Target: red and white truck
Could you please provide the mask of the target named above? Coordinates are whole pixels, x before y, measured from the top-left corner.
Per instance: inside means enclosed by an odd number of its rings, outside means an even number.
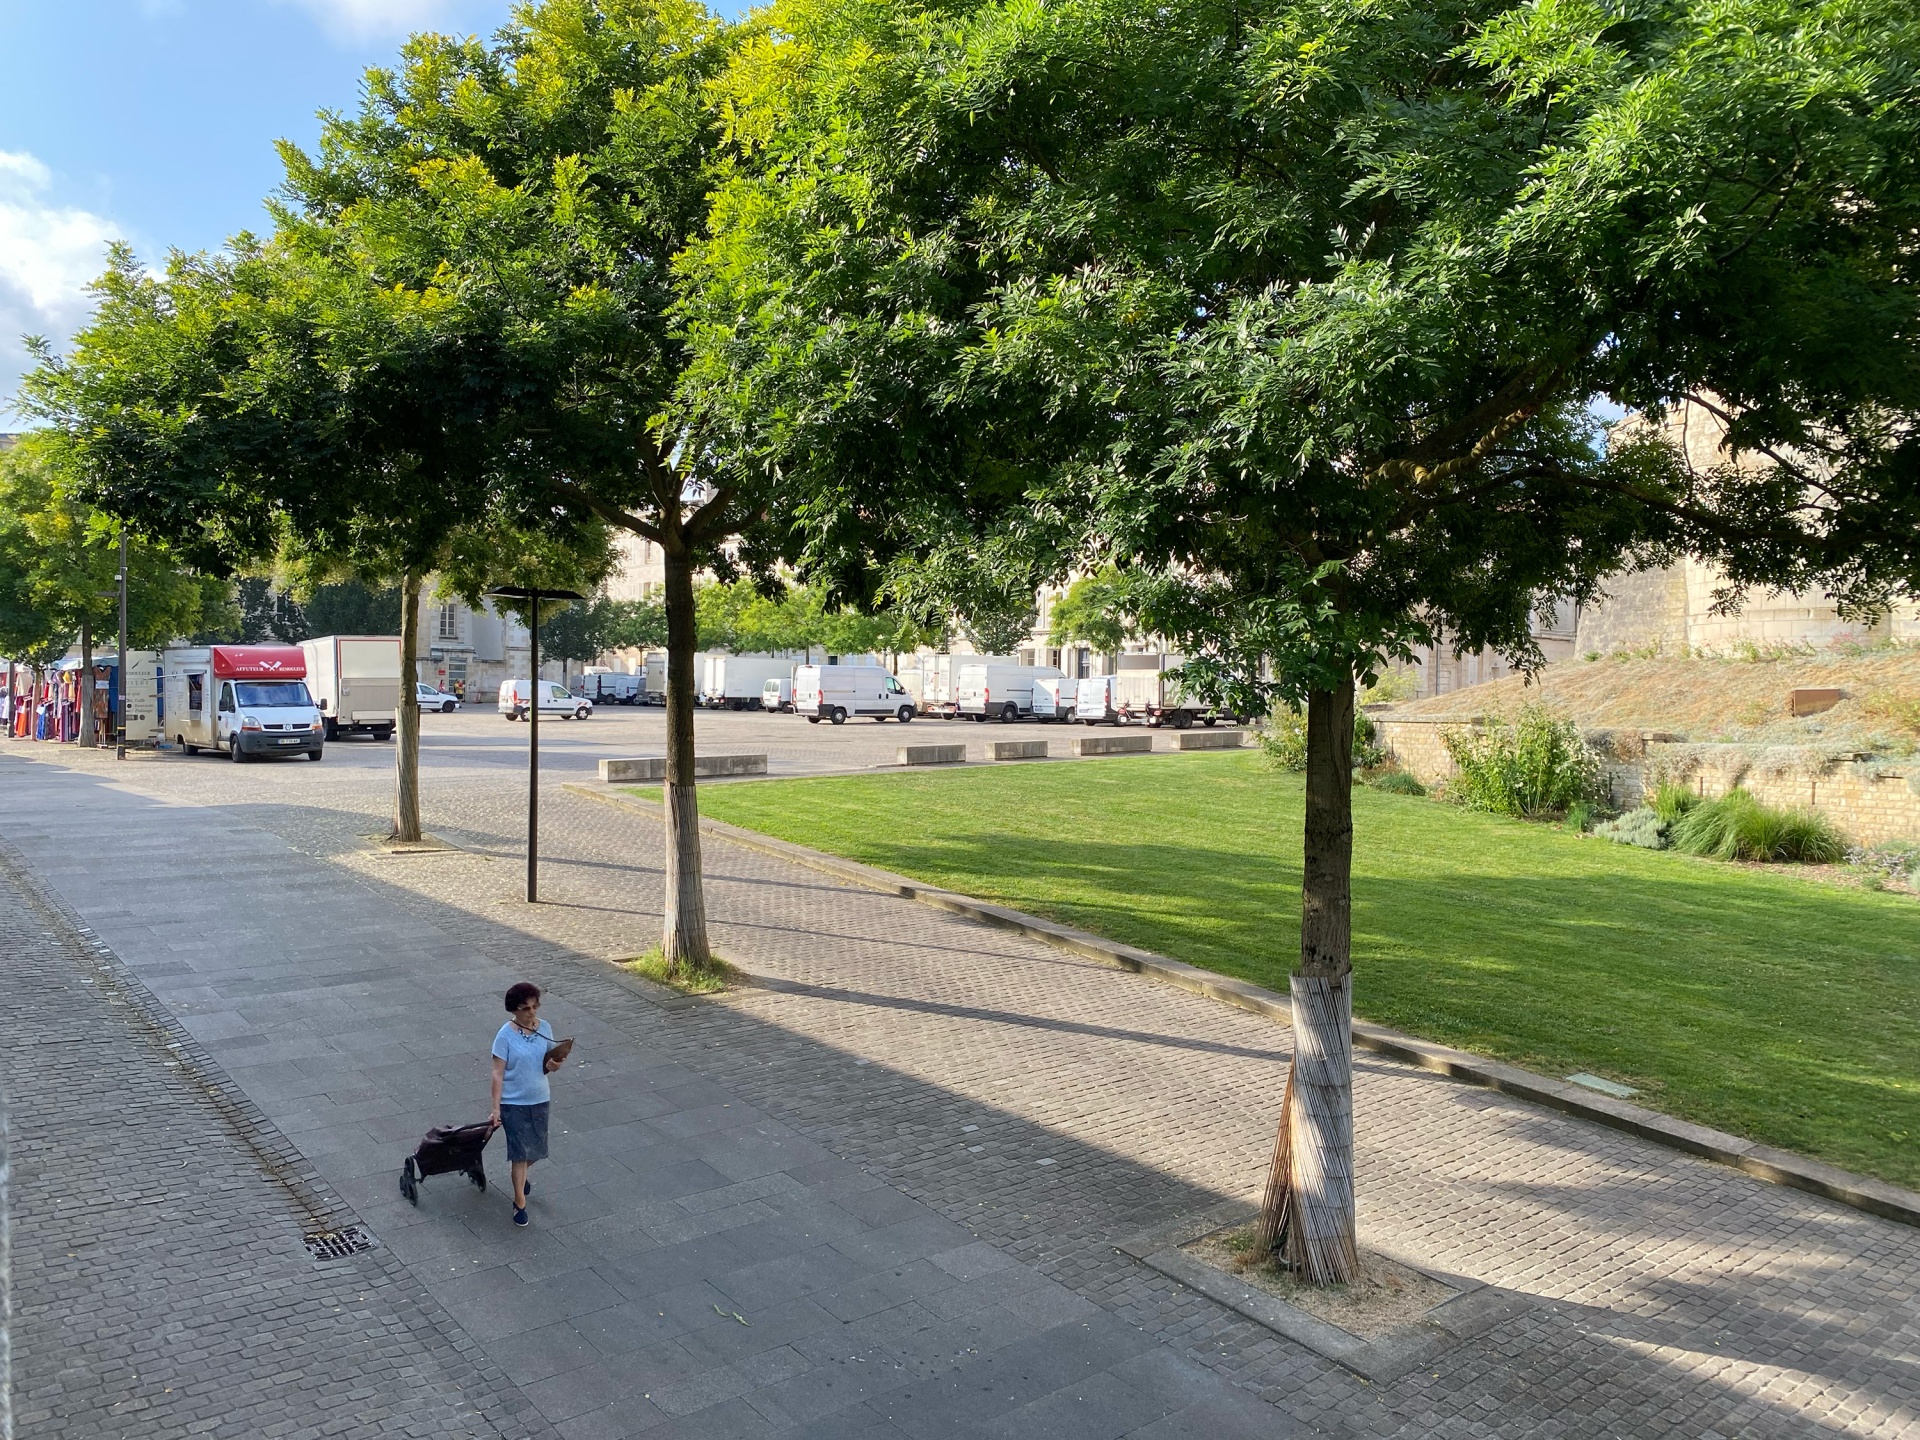
[[[172,647],[162,654],[164,734],[190,754],[209,749],[241,763],[264,755],[305,755],[317,762],[323,755],[324,730],[321,714],[306,686],[306,657],[297,645],[222,645],[207,647]]]

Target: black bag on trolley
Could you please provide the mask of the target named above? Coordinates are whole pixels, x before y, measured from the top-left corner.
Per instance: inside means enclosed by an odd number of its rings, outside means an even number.
[[[482,1153],[497,1128],[490,1119],[479,1123],[456,1127],[436,1127],[428,1131],[413,1154],[404,1161],[399,1183],[402,1195],[417,1208],[420,1184],[427,1176],[458,1173],[466,1175],[477,1188],[484,1191],[487,1187]]]

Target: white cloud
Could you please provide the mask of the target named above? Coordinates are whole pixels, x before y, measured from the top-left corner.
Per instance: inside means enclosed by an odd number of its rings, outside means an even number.
[[[0,405],[8,398],[30,361],[20,337],[36,333],[62,343],[86,316],[91,303],[85,287],[104,270],[107,245],[124,233],[110,220],[81,209],[48,203],[53,177],[45,164],[29,153],[0,151]],[[8,428],[9,417],[0,413],[0,428]]]
[[[447,0],[291,0],[318,17],[324,27],[338,39],[357,41],[394,36],[403,36],[422,29],[432,28],[451,8]]]

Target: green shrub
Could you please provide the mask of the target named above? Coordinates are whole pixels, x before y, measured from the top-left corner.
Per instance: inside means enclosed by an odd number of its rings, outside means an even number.
[[[1307,762],[1307,728],[1305,714],[1286,706],[1277,706],[1272,714],[1268,725],[1260,735],[1259,742],[1266,760],[1274,769],[1303,773]]]
[[[1362,781],[1374,789],[1388,793],[1416,796],[1426,796],[1428,790],[1418,779],[1406,771],[1398,769],[1374,769],[1362,773]]]
[[[1260,734],[1259,743],[1268,762],[1273,768],[1302,773],[1307,766],[1307,727],[1305,713],[1280,705],[1274,711],[1265,730]],[[1377,740],[1377,733],[1372,720],[1364,712],[1356,711],[1354,724],[1353,763],[1356,769],[1372,768],[1384,762],[1385,754]]]
[[[1619,843],[1655,850],[1666,849],[1668,844],[1668,825],[1656,810],[1649,808],[1640,808],[1629,812],[1612,821],[1597,825],[1592,832],[1597,836]]]
[[[1587,830],[1592,819],[1593,807],[1585,801],[1578,801],[1567,808],[1564,821],[1565,827],[1574,833],[1583,833]]]
[[[1530,706],[1511,724],[1498,720],[1479,734],[1452,732],[1444,740],[1459,773],[1449,785],[1449,795],[1469,808],[1493,813],[1532,817],[1565,813],[1578,804],[1592,805],[1605,798],[1599,757],[1585,744],[1572,722],[1552,716],[1539,706]]]
[[[1667,781],[1659,784],[1653,798],[1648,803],[1663,823],[1671,825],[1700,803],[1700,796],[1682,782]]]
[[[1776,810],[1758,803],[1745,789],[1734,788],[1718,800],[1697,804],[1672,824],[1671,847],[1687,853],[1731,860],[1825,864],[1839,862],[1846,854],[1845,843],[1827,820],[1810,812]]]

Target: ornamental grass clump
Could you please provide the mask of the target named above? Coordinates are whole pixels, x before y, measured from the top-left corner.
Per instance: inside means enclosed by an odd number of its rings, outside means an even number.
[[[1847,845],[1827,820],[1811,812],[1779,810],[1763,805],[1744,789],[1736,788],[1716,800],[1700,802],[1673,823],[1670,834],[1672,848],[1687,853],[1726,860],[1818,864],[1837,863],[1845,857]]]
[[[1480,734],[1453,732],[1443,737],[1458,772],[1447,788],[1449,796],[1470,809],[1523,817],[1562,816],[1578,805],[1595,806],[1606,798],[1599,756],[1586,744],[1571,721],[1555,717],[1539,706],[1528,706],[1512,724],[1498,719]]]
[[[1662,850],[1668,847],[1668,825],[1654,808],[1642,807],[1626,813],[1613,820],[1599,824],[1593,830],[1594,835],[1614,842],[1652,850]]]

